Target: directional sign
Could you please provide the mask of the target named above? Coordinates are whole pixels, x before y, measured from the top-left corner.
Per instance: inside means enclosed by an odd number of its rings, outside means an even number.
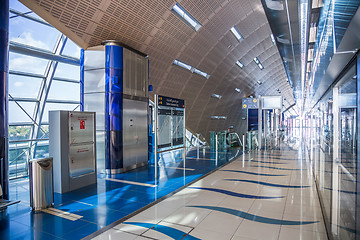
[[[158,95],[158,104],[159,106],[163,106],[179,108],[185,108],[185,101],[181,99],[172,98]]]
[[[242,108],[245,109],[257,109],[258,107],[258,99],[254,98],[243,98],[242,101]]]

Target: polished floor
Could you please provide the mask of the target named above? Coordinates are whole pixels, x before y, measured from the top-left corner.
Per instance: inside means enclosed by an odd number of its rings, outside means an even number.
[[[97,183],[68,193],[54,195],[54,207],[35,214],[30,209],[30,196],[28,179],[12,181],[10,187],[10,198],[21,200],[19,204],[10,207],[4,212],[0,213],[0,239],[81,239],[99,230],[160,199],[234,159],[241,155],[241,151],[236,149],[215,154],[207,149],[201,149],[198,154],[196,150],[188,153],[185,165],[181,158],[182,154],[173,152],[161,155],[160,160],[161,165],[158,169],[159,179],[155,181],[154,166],[143,167],[126,173],[108,176],[99,174]]]
[[[129,219],[114,226],[94,238],[95,240],[115,239],[129,240],[136,239],[200,239],[229,240],[272,239],[291,240],[302,239],[311,240],[328,239],[325,228],[309,160],[302,149],[295,150],[284,145],[278,150],[247,153],[202,179],[194,183],[170,197],[143,211]]]

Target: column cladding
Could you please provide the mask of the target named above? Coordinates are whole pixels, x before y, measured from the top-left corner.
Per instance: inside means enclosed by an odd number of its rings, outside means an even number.
[[[105,44],[105,51],[106,58],[105,67],[105,115],[106,145],[106,158],[105,162],[106,172],[109,174],[119,173],[121,168],[123,168],[123,129],[123,48],[120,46],[112,44]]]
[[[5,199],[9,199],[8,178],[8,155],[7,151],[8,141],[8,66],[9,34],[9,0],[0,0],[0,65],[0,182],[2,189],[3,194],[1,198]]]

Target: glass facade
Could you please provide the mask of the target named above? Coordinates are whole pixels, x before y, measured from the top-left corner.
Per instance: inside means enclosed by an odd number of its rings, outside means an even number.
[[[358,109],[357,102],[357,79],[356,65],[355,61],[346,70],[344,74],[337,80],[335,85],[323,96],[307,117],[310,121],[306,122],[307,127],[312,130],[307,132],[309,141],[310,157],[313,163],[313,169],[327,230],[332,235],[333,239],[355,239],[356,229],[356,199],[357,191],[356,186],[357,180],[357,149],[358,145],[357,126],[358,119],[357,114]]]
[[[33,158],[48,157],[48,110],[79,110],[80,94],[80,65],[78,64],[80,55],[80,48],[74,43],[18,1],[10,1],[9,38],[10,42],[9,65],[9,175],[11,179],[28,176],[28,161]],[[71,57],[73,63],[56,62],[48,58],[40,57],[35,53],[38,51],[46,51],[49,56],[53,55]],[[33,49],[32,54],[24,50]]]

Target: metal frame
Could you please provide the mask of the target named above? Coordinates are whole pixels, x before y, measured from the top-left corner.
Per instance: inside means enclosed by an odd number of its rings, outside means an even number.
[[[77,104],[76,110],[79,106],[79,101],[65,100],[48,99],[48,95],[50,90],[52,81],[57,81],[81,84],[79,80],[58,77],[54,77],[57,67],[58,61],[67,64],[79,66],[80,64],[80,59],[62,55],[62,53],[66,45],[67,37],[59,32],[59,36],[54,46],[53,51],[50,51],[14,42],[9,43],[9,51],[38,58],[49,60],[48,64],[44,73],[44,75],[36,74],[13,70],[9,71],[9,75],[15,75],[42,79],[40,90],[37,98],[32,98],[12,97],[9,93],[9,101],[15,102],[20,109],[30,118],[31,122],[15,123],[9,123],[9,126],[31,126],[29,139],[9,141],[9,143],[16,143],[21,142],[28,145],[26,152],[27,156],[27,162],[36,156],[36,152],[37,142],[47,140],[47,138],[41,138],[42,135],[47,133],[41,128],[41,125],[47,125],[47,123],[42,122],[43,116],[45,109],[46,103],[73,104]],[[10,13],[17,15],[10,18],[19,17],[23,17],[31,21],[34,21],[43,24],[52,28],[52,26],[46,22],[40,19],[27,15],[29,13],[24,13],[10,8]],[[21,106],[21,102],[35,102],[35,108],[33,113],[29,113]]]

